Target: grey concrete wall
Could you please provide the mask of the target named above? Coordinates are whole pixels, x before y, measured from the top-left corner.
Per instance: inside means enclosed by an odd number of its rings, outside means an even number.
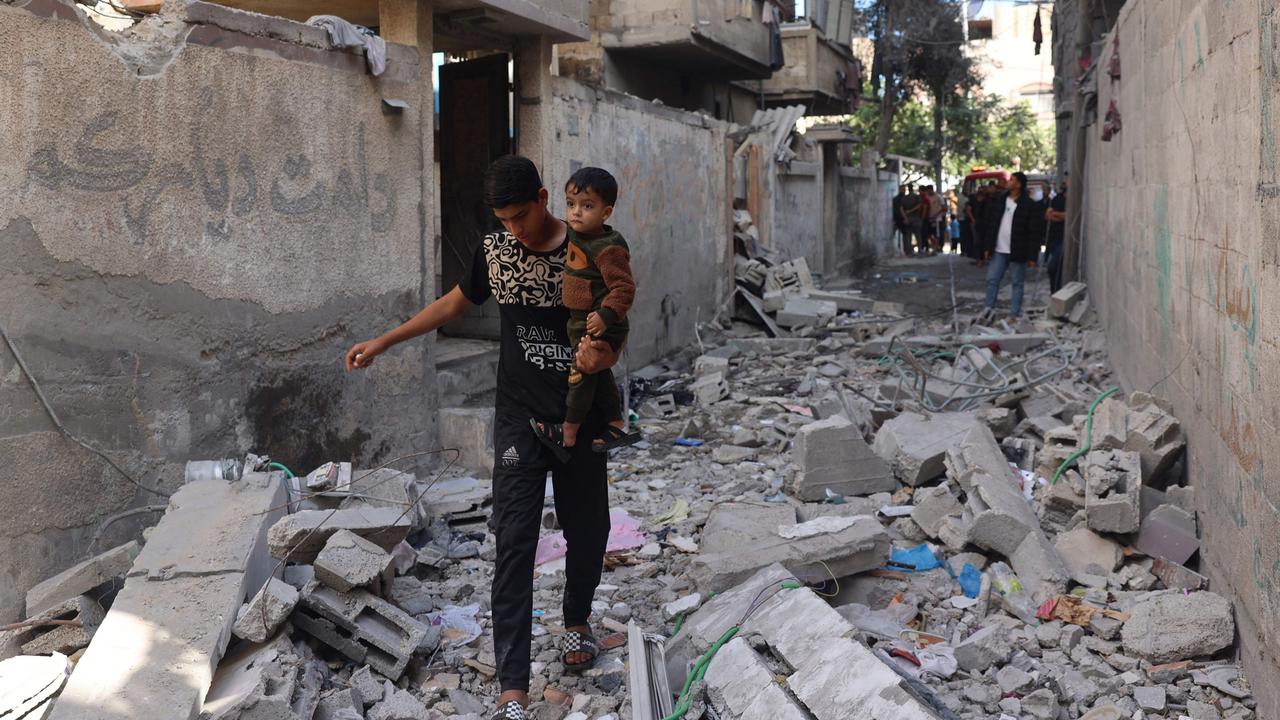
[[[1259,702],[1258,717],[1280,717],[1280,688],[1272,681],[1280,672],[1280,485],[1274,476],[1280,467],[1280,345],[1280,244],[1280,149],[1280,54],[1275,41],[1280,18],[1274,3],[1198,1],[1129,0],[1116,24],[1123,74],[1115,86],[1102,74],[1098,105],[1101,117],[1114,97],[1123,116],[1123,130],[1108,144],[1100,140],[1101,125],[1089,128],[1084,261],[1090,291],[1105,327],[1111,356],[1128,389],[1150,390],[1170,398],[1189,436],[1188,477],[1195,490],[1204,540],[1202,558],[1217,591],[1233,598],[1247,670]],[[1114,46],[1109,37],[1098,62],[1108,68]]]
[[[632,331],[627,361],[634,368],[695,342],[695,321],[709,322],[729,286],[730,190],[727,178],[727,150],[724,124],[701,116],[665,108],[629,96],[591,88],[566,78],[554,78],[551,123],[556,130],[544,159],[543,176],[551,192],[553,210],[562,216],[564,211],[563,182],[580,165],[596,165],[611,171],[619,181],[619,200],[610,223],[628,239],[639,290],[630,318]]]
[[[893,254],[892,199],[897,190],[898,175],[879,172],[876,168],[847,167],[841,169],[841,186],[838,226],[840,231],[838,248],[841,272],[853,273],[874,262],[878,256]]]
[[[824,259],[823,236],[823,184],[821,162],[794,161],[785,167],[772,163],[777,170],[773,184],[774,196],[769,246],[779,254],[780,259],[787,260],[804,257],[815,274],[822,271]]]
[[[430,256],[423,253],[430,184],[430,121],[429,74],[420,82],[416,49],[393,45],[389,73],[380,80],[365,74],[363,57],[316,48],[315,35],[282,20],[266,25],[240,13],[232,17],[251,33],[185,22],[183,16],[154,16],[129,34],[111,35],[88,26],[68,0],[36,0],[0,8],[0,266],[0,318],[67,426],[105,449],[145,483],[173,490],[181,481],[184,461],[264,452],[303,471],[326,459],[376,460],[435,445],[435,406],[429,345],[417,344],[386,358],[367,376],[348,379],[337,364],[344,348],[400,321],[422,305],[422,278],[431,277]],[[135,503],[156,502],[54,431],[7,349],[0,351],[0,622],[16,618],[28,586],[78,559],[101,519]],[[406,98],[412,110],[396,117],[381,114],[381,97]],[[104,540],[117,543],[132,527],[125,522]]]

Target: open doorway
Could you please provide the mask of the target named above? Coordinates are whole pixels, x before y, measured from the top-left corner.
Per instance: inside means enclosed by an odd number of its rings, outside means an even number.
[[[470,58],[439,65],[439,113],[438,126],[440,235],[439,260],[441,294],[458,284],[484,234],[499,229],[500,225],[483,201],[483,174],[493,160],[512,151],[511,75],[513,58],[507,53],[488,54],[477,57],[472,53]],[[496,304],[491,301],[446,326],[443,332],[454,337],[497,339],[499,331]]]

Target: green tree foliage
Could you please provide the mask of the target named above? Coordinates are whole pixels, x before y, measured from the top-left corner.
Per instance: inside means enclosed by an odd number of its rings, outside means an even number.
[[[1055,165],[1054,142],[1050,130],[1039,125],[1029,105],[1024,103],[1008,107],[997,95],[959,95],[944,107],[943,166],[948,177],[961,178],[975,165],[1011,169],[1014,158],[1021,158],[1021,169],[1030,172],[1051,172]],[[924,159],[932,159],[934,146],[933,107],[919,100],[911,99],[898,105],[894,114],[886,153]],[[864,148],[872,146],[880,125],[882,105],[866,103],[845,119],[857,132]],[[910,181],[925,181],[923,172]]]

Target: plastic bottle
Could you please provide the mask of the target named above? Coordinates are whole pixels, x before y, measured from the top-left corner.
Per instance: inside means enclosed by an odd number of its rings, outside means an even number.
[[[1008,565],[1003,562],[995,562],[988,569],[992,582],[992,589],[998,593],[1006,609],[1012,614],[1027,623],[1032,625],[1039,624],[1036,615],[1038,608],[1034,600]]]

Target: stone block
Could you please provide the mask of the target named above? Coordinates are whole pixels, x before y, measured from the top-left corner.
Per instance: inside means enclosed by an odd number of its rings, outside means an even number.
[[[428,627],[389,603],[362,590],[343,593],[314,581],[303,592],[301,601],[293,614],[293,624],[358,663],[366,663],[374,670],[392,679],[399,678],[413,653],[428,634]]]
[[[1118,450],[1091,451],[1084,459],[1082,468],[1086,486],[1086,499],[1085,508],[1088,519],[1088,527],[1099,532],[1126,533],[1137,531],[1140,523],[1142,474],[1139,453]]]
[[[777,563],[808,581],[819,582],[829,578],[829,572],[841,577],[883,566],[889,559],[890,539],[883,527],[871,516],[857,516],[851,525],[837,531],[793,539],[784,538],[779,532],[780,524],[764,524],[759,521],[774,514],[755,505],[739,503],[723,503],[713,509],[703,533],[703,547],[694,560],[690,573],[700,591],[721,591],[748,578],[762,568]],[[791,518],[781,526],[794,526],[794,509],[783,507]],[[717,537],[717,528],[733,528],[723,537]]]
[[[863,717],[899,720],[937,720],[938,716],[911,691],[903,678],[862,644],[848,637],[828,635],[800,655],[784,655],[796,671],[787,678],[787,685],[818,720],[846,720],[851,717],[851,709]]]
[[[938,413],[928,416],[912,413],[904,413],[884,423],[874,439],[873,448],[876,453],[890,463],[898,479],[909,485],[919,485],[941,475],[945,469],[944,459],[949,448],[958,443],[974,427],[984,427],[974,415],[966,413]]]
[[[824,326],[839,313],[836,303],[828,301],[819,301],[797,296],[792,296],[787,298],[786,302],[782,309],[777,312],[775,320],[780,327],[787,328],[794,328],[803,326],[812,327]]]
[[[1199,548],[1199,541],[1195,516],[1182,508],[1172,504],[1164,504],[1151,511],[1142,521],[1136,544],[1138,549],[1149,556],[1168,560],[1180,565],[1184,564]]]
[[[843,496],[859,496],[896,490],[898,485],[888,464],[866,444],[856,426],[843,416],[837,416],[806,425],[797,432],[793,448],[793,457],[797,470],[788,487],[790,494],[806,502],[826,501],[829,492]]]
[[[838,312],[845,313],[857,311],[872,311],[876,301],[853,292],[843,291],[831,291],[814,289],[810,288],[803,291],[804,297],[816,301],[834,303]]]
[[[701,407],[707,407],[728,397],[730,391],[723,373],[716,372],[700,377],[689,386],[689,390],[693,395],[697,404]]]
[[[1097,534],[1085,527],[1078,527],[1060,534],[1055,539],[1055,547],[1070,572],[1072,579],[1084,586],[1106,588],[1108,576],[1118,568],[1123,560],[1122,548],[1118,543]]]
[[[23,655],[48,655],[55,652],[69,656],[89,644],[92,636],[104,618],[104,611],[97,601],[85,595],[80,595],[68,599],[27,620],[34,622],[30,626],[0,633],[0,648],[8,646],[19,647]],[[80,625],[57,625],[43,624],[52,621],[78,621]]]
[[[1166,705],[1166,689],[1162,686],[1136,686],[1132,688],[1133,699],[1141,710],[1151,712],[1164,712]]]
[[[388,698],[374,705],[365,716],[370,720],[428,720],[431,716],[425,705],[407,690],[399,689]]]
[[[715,373],[719,373],[727,377],[730,367],[730,360],[725,357],[709,355],[702,355],[695,359],[693,367],[695,377],[700,377]]]
[[[135,720],[139,718],[195,718],[208,690],[247,591],[264,585],[273,565],[266,551],[266,532],[286,498],[277,474],[249,473],[236,484],[218,480],[190,482],[179,489],[129,573],[129,577],[75,669],[51,714],[52,720]]]
[[[1087,296],[1087,286],[1083,283],[1074,281],[1064,285],[1055,293],[1051,296],[1048,311],[1049,316],[1055,318],[1067,318],[1075,307]]]
[[[299,601],[298,589],[273,577],[241,608],[232,631],[237,637],[255,642],[264,642],[276,632],[279,627],[289,616]]]
[[[492,472],[495,454],[493,444],[494,412],[493,407],[456,407],[454,408],[442,408],[439,413],[439,433],[441,446],[458,448],[459,454],[456,464],[475,473],[487,476]]]
[[[341,530],[331,536],[313,563],[316,579],[340,592],[347,592],[358,587],[371,586],[375,594],[382,594],[382,588],[393,576],[391,555],[375,544],[347,530]]]
[[[1143,659],[1153,664],[1167,663],[1210,655],[1233,644],[1235,625],[1230,603],[1220,595],[1205,591],[1186,593],[1179,591],[1163,591],[1149,595],[1132,606],[1121,633],[1122,641],[1126,653]]]
[[[312,720],[363,720],[364,716],[362,700],[358,691],[353,688],[333,689],[322,695],[316,708]]]
[[[961,641],[955,648],[955,657],[959,667],[967,671],[981,673],[994,665],[1003,665],[1013,653],[1007,629],[998,625],[993,624],[982,627]]]
[[[937,538],[942,525],[947,518],[961,514],[964,508],[948,487],[941,486],[918,488],[913,497],[914,505],[911,514],[912,519],[930,537]]]
[[[133,540],[77,564],[45,580],[31,588],[26,595],[26,613],[30,618],[111,580],[125,576],[139,552],[139,545]]]
[[[946,454],[948,475],[967,491],[968,542],[1010,557],[1018,550],[1029,532],[1040,533],[1039,522],[1023,494],[1020,477],[1009,464],[990,430],[984,425],[976,422]]]
[[[268,538],[271,555],[277,558],[286,558],[295,563],[312,563],[331,536],[341,530],[348,530],[389,551],[407,536],[412,526],[411,515],[404,512],[403,508],[356,508],[333,511],[323,510],[305,510],[286,516],[271,526]]]

